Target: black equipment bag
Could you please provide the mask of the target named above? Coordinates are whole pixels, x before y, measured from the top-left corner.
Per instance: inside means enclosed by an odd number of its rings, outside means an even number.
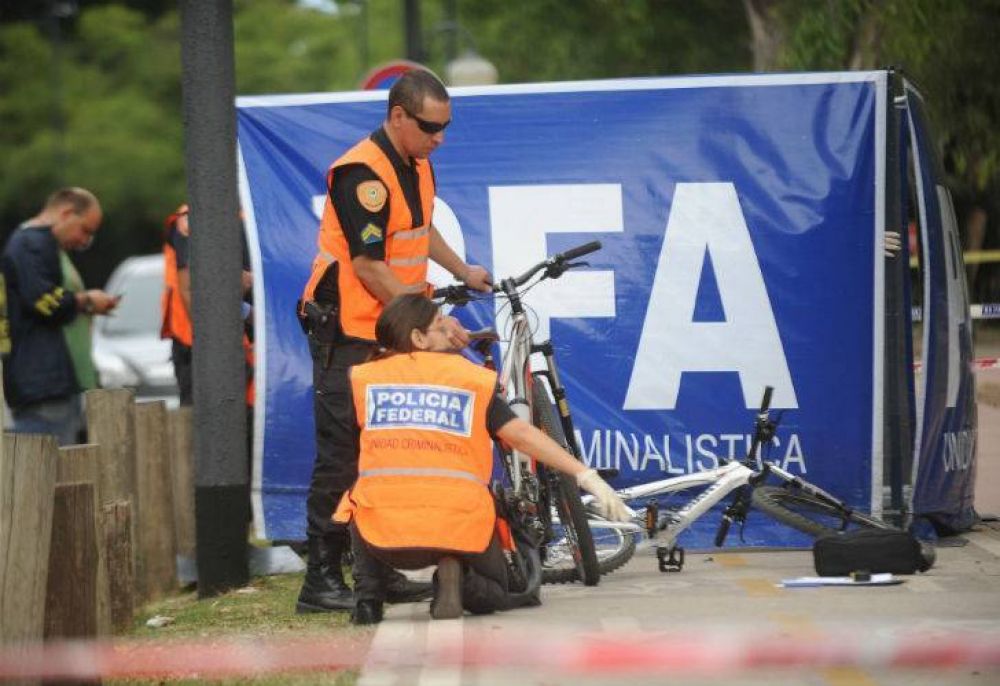
[[[873,573],[911,574],[929,569],[933,561],[926,555],[920,542],[911,534],[902,530],[886,529],[882,530],[860,530],[822,537],[816,540],[813,547],[814,562],[817,574],[821,576],[845,576],[856,571],[865,571]]]

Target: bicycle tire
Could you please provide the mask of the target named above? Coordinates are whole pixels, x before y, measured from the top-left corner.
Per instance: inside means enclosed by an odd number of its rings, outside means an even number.
[[[602,526],[603,522],[591,519],[589,520],[591,533],[597,553],[599,566],[602,576],[611,573],[625,565],[633,556],[636,550],[636,533],[611,526]]]
[[[548,583],[563,583],[579,579],[588,587],[599,584],[601,574],[594,542],[586,513],[575,479],[559,472],[549,493],[554,502],[574,563],[574,568],[543,570],[543,580]],[[555,420],[551,402],[545,389],[537,381],[532,387],[533,408],[536,426],[563,447],[567,446],[561,427]]]
[[[792,528],[816,538],[831,535],[836,535],[846,530],[859,529],[895,529],[893,526],[860,512],[850,512],[845,519],[833,506],[803,491],[779,486],[763,486],[754,490],[752,497],[753,506],[774,519]]]

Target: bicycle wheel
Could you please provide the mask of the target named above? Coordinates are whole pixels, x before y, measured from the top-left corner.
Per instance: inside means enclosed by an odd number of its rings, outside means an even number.
[[[753,490],[752,505],[774,519],[792,528],[817,538],[828,535],[835,535],[846,530],[861,529],[893,529],[893,526],[860,512],[850,512],[846,517],[834,506],[803,491],[784,487],[763,486]]]
[[[549,582],[566,582],[579,578],[588,586],[598,585],[601,576],[598,560],[585,509],[580,498],[579,490],[573,478],[559,472],[548,479],[540,478],[542,482],[548,482],[549,501],[558,513],[561,530],[556,534],[553,520],[553,543],[561,544],[569,553],[574,565],[572,571],[562,567],[551,567],[549,563],[549,552],[547,546],[543,566],[543,579]],[[560,426],[555,419],[550,398],[542,385],[536,382],[532,387],[533,408],[536,425],[551,438],[565,448],[567,444]],[[553,558],[563,560],[562,555],[553,554]],[[576,576],[567,578],[566,571]]]
[[[636,552],[636,532],[625,531],[611,523],[590,518],[589,525],[601,575],[609,574],[627,563]],[[546,558],[543,564],[543,583],[564,583],[573,582],[579,579],[571,548],[566,537],[562,532],[561,521],[556,513],[552,522],[553,538],[546,547]]]

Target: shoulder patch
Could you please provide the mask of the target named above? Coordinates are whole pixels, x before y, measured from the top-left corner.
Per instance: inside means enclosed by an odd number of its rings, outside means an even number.
[[[363,207],[371,212],[378,212],[383,208],[386,202],[388,194],[386,187],[380,180],[369,180],[358,184],[356,191],[358,200]]]
[[[373,244],[382,241],[383,237],[383,232],[381,228],[372,223],[368,223],[361,231],[361,237],[364,244]]]

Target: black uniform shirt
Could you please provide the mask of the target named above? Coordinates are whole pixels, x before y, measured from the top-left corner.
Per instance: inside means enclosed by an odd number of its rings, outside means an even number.
[[[376,174],[368,167],[362,164],[351,164],[338,168],[333,176],[332,187],[328,189],[331,201],[336,212],[352,258],[363,255],[376,260],[385,260],[385,240],[389,214],[389,200],[377,211],[373,212],[363,206],[358,198],[357,189],[361,183],[378,180]],[[412,157],[406,165],[390,142],[384,129],[380,127],[369,137],[388,157],[398,178],[413,219],[413,229],[424,224],[423,209],[420,201],[419,180]],[[374,225],[379,231],[364,231],[370,224]]]

